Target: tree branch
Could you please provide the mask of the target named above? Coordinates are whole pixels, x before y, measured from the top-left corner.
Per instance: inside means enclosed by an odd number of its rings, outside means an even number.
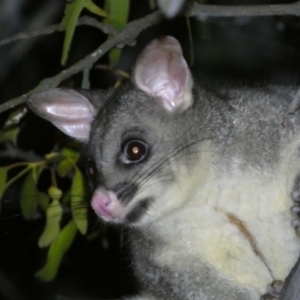
[[[26,39],[42,35],[45,35],[50,34],[57,31],[63,31],[66,29],[61,27],[61,23],[57,23],[59,24],[54,24],[49,26],[45,28],[24,31],[5,39],[1,40],[0,43],[0,47],[2,46],[19,40]],[[86,25],[92,26],[99,29],[105,33],[113,36],[117,34],[117,32],[112,26],[108,24],[104,24],[100,22],[96,19],[91,17],[86,16],[82,16],[84,17],[79,18],[77,24],[77,26]]]
[[[0,154],[0,158],[2,159],[6,158],[7,159],[18,159],[22,161],[34,162],[41,161],[45,158],[36,154],[32,151],[24,151],[24,150],[9,146],[4,150],[1,150]]]
[[[100,58],[106,53],[114,47],[118,45],[127,44],[138,36],[142,30],[143,30],[162,21],[164,16],[159,12],[155,12],[145,17],[131,22],[126,25],[122,31],[121,31],[112,38],[108,40],[101,45],[93,52],[77,63],[53,77],[42,80],[39,85],[29,92],[18,97],[10,100],[0,106],[0,113],[25,102],[30,94],[50,88],[55,87],[62,81],[77,73],[89,68]],[[192,17],[220,17],[265,16],[270,16],[289,15],[300,16],[300,1],[291,4],[273,5],[238,6],[223,6],[199,4],[195,2],[188,6],[184,14],[185,16]],[[56,24],[47,29],[46,28],[42,34],[42,30],[35,32],[35,36],[37,35],[50,33],[56,30],[59,30]],[[100,29],[107,33],[108,28],[101,23],[97,22]],[[91,25],[84,16],[82,23],[79,25]],[[111,36],[112,32],[108,32]]]
[[[194,2],[187,8],[186,15],[190,17],[198,16],[199,17],[232,17],[255,16],[278,16],[287,15],[300,16],[300,1],[296,1],[298,2],[288,4],[268,5],[253,5],[237,6],[215,5],[199,4]]]
[[[145,17],[131,22],[126,25],[123,30],[121,30],[119,34],[103,43],[95,51],[88,55],[83,59],[73,65],[69,68],[64,70],[60,73],[51,78],[47,78],[41,81],[40,84],[30,91],[29,92],[18,97],[10,100],[0,106],[0,113],[23,103],[25,103],[29,95],[33,93],[37,92],[58,86],[60,82],[81,71],[92,65],[100,58],[111,49],[116,46],[121,44],[125,44],[129,41],[131,41],[137,37],[141,31],[148,27],[158,23],[163,20],[163,15],[159,12],[155,12],[150,14]]]

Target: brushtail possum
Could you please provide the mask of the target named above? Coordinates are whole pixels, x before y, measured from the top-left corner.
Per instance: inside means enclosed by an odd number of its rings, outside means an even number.
[[[91,206],[96,214],[106,222],[123,224],[129,228],[131,249],[134,270],[142,291],[135,299],[163,299],[170,300],[197,299],[256,300],[266,293],[267,286],[275,280],[284,280],[299,258],[300,241],[292,224],[293,216],[290,210],[294,204],[291,195],[300,170],[300,116],[298,111],[290,117],[287,126],[282,125],[283,116],[296,90],[292,87],[271,85],[255,88],[221,88],[209,89],[194,82],[177,40],[167,36],[152,41],[138,57],[132,76],[132,80],[114,91],[78,91],[66,89],[54,89],[34,94],[28,99],[28,105],[35,113],[51,122],[66,134],[82,142],[88,180],[92,191]]]

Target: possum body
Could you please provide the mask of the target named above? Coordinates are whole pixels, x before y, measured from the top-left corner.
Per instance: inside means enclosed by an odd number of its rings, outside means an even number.
[[[300,241],[292,225],[293,216],[290,209],[293,204],[290,195],[300,168],[300,117],[298,112],[291,116],[287,124],[283,125],[284,114],[296,91],[294,87],[271,85],[253,88],[246,87],[209,89],[195,83],[184,59],[178,42],[173,37],[161,37],[151,42],[140,55],[135,66],[132,80],[115,91],[77,91],[65,89],[55,89],[33,94],[28,101],[29,107],[37,114],[50,121],[62,131],[83,143],[83,152],[92,193],[91,205],[96,214],[106,222],[119,223],[129,227],[133,266],[142,290],[141,295],[134,299],[200,299],[255,300],[266,292],[266,286],[275,280],[284,280],[298,259],[300,247]]]

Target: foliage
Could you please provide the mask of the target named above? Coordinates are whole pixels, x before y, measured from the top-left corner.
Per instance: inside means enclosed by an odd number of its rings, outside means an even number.
[[[102,9],[95,5],[92,0],[75,0],[73,1],[67,2],[65,9],[65,14],[63,19],[61,23],[61,27],[66,29],[65,32],[65,36],[63,48],[63,52],[61,62],[62,65],[65,65],[70,48],[72,39],[74,34],[78,19],[82,10],[85,8],[91,12],[99,16],[103,17],[107,17],[107,14]]]
[[[41,280],[50,280],[54,278],[58,269],[60,260],[71,245],[77,230],[82,234],[86,234],[87,230],[87,205],[84,200],[84,184],[82,174],[76,165],[78,158],[78,153],[68,148],[63,148],[60,153],[51,153],[47,155],[44,160],[37,162],[25,162],[17,163],[4,167],[0,167],[0,195],[2,196],[6,189],[20,178],[24,177],[20,194],[20,207],[23,217],[28,221],[33,220],[38,212],[44,212],[46,221],[44,230],[39,239],[38,244],[39,248],[49,247],[48,255],[46,264],[43,269],[36,274]],[[49,170],[52,175],[52,182],[46,194],[38,189],[38,183],[41,175],[44,170]],[[72,183],[70,191],[65,196],[57,185],[56,178],[58,176],[63,177],[72,176]],[[72,218],[67,225],[62,225],[64,211],[71,211]],[[8,173],[13,169],[19,169],[21,166],[22,170],[11,178]]]
[[[41,211],[45,216],[45,227],[38,241],[38,247],[43,248],[48,247],[48,251],[47,260],[43,268],[36,273],[36,276],[43,281],[48,281],[54,278],[65,253],[71,245],[76,235],[77,230],[84,235],[87,233],[87,203],[84,197],[84,184],[83,175],[76,165],[79,155],[78,151],[68,147],[64,147],[59,152],[52,152],[46,155],[43,160],[36,162],[21,162],[2,167],[0,167],[0,200],[8,187],[21,178],[23,178],[22,188],[20,194],[20,208],[24,219],[29,220],[34,219],[37,213]],[[61,64],[65,66],[71,46],[71,44],[80,14],[85,9],[96,16],[105,18],[103,22],[108,25],[114,27],[114,30],[119,31],[126,25],[129,11],[129,0],[120,1],[116,0],[105,0],[105,10],[99,7],[91,0],[75,0],[66,2],[64,16],[59,26],[59,30],[65,30],[65,35],[62,53]],[[10,143],[16,146],[19,132],[19,122],[26,113],[26,109],[22,108],[18,108],[9,115],[0,133],[0,142]],[[38,190],[38,186],[41,175],[46,170],[50,171],[52,180],[47,192]],[[58,185],[56,179],[59,177],[69,177],[71,181],[70,191],[64,194]],[[115,48],[110,51],[110,65],[114,66],[120,58],[121,50]],[[70,210],[69,221],[65,225],[64,216]],[[10,176],[10,171],[14,169],[18,170],[16,175]],[[109,40],[112,35],[108,35]]]

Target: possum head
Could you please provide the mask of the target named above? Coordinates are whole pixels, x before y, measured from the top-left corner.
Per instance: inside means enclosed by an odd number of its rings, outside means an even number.
[[[113,93],[106,94],[102,91],[77,91],[62,89],[56,89],[39,93],[32,95],[28,101],[29,107],[37,114],[51,122],[63,132],[84,143],[82,154],[86,165],[86,170],[93,193],[91,205],[96,214],[103,219],[111,222],[137,224],[144,221],[156,219],[155,213],[151,208],[153,204],[163,200],[169,189],[176,183],[180,166],[186,164],[179,161],[184,159],[186,131],[180,120],[193,103],[192,92],[192,78],[177,41],[171,37],[161,37],[151,42],[140,55],[134,69],[132,82],[126,84],[119,88]],[[160,207],[169,207],[164,202]]]

